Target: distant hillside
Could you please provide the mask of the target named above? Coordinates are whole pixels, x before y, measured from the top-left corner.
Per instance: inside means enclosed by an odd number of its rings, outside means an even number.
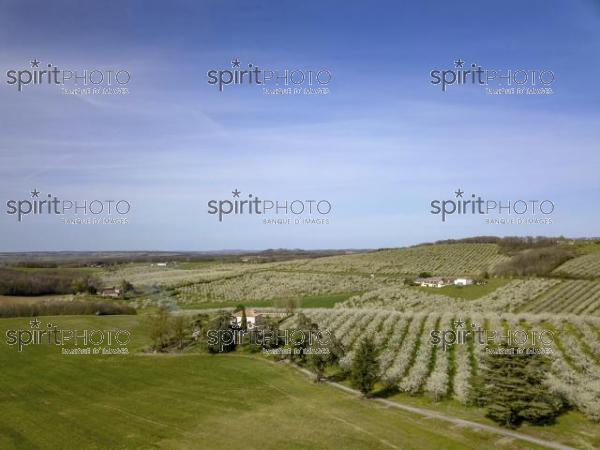
[[[554,274],[563,275],[580,278],[596,278],[600,277],[600,252],[596,252],[580,256],[570,260],[561,265],[553,271]]]
[[[490,271],[498,264],[508,260],[508,256],[500,255],[497,244],[464,244],[440,244],[388,250],[382,250],[368,253],[321,258],[309,261],[297,261],[285,264],[291,268],[302,270],[310,270],[322,272],[351,272],[367,274],[418,274],[422,272],[428,272],[434,275],[462,275],[466,274],[479,275],[486,271]]]
[[[62,267],[105,266],[113,264],[132,263],[183,262],[267,262],[284,261],[301,258],[316,258],[326,256],[363,252],[367,250],[355,249],[312,250],[292,249],[268,249],[262,251],[236,250],[204,251],[172,251],[84,251],[70,252],[66,251],[52,252],[0,252],[0,266],[31,267],[51,268]]]

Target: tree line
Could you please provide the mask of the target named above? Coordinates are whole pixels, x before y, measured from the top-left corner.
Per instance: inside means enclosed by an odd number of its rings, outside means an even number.
[[[96,293],[98,282],[93,276],[79,271],[50,270],[40,270],[26,271],[0,268],[0,295],[17,296],[32,296],[72,294],[81,292],[90,293]]]

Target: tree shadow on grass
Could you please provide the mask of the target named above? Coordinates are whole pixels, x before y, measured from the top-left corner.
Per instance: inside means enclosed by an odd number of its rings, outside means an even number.
[[[349,375],[347,373],[343,372],[338,372],[327,376],[327,380],[330,381],[339,383],[344,381],[348,379]]]
[[[373,398],[387,398],[394,395],[399,393],[400,392],[398,388],[395,386],[391,386],[393,387],[384,387],[379,389],[372,392],[370,396]]]

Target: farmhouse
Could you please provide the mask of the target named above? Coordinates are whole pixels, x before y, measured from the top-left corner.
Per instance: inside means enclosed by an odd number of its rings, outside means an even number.
[[[454,285],[460,286],[464,286],[471,285],[474,283],[474,280],[470,278],[463,277],[461,278],[456,278],[454,281]]]
[[[98,295],[105,297],[120,297],[122,292],[121,289],[112,287],[113,288],[106,288],[99,291]]]
[[[245,309],[247,328],[250,330],[254,328],[258,325],[264,321],[264,316],[260,313],[254,309]],[[243,314],[243,310],[238,310],[233,313],[232,324],[239,326],[243,325],[242,324]]]
[[[434,287],[439,288],[453,284],[453,279],[442,277],[428,277],[426,278],[418,278],[414,281],[422,287]]]

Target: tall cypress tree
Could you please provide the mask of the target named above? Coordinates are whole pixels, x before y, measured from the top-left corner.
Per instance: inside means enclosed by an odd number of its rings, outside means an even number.
[[[242,311],[241,325],[241,329],[245,331],[246,331],[248,327],[247,324],[247,318],[245,308]]]
[[[379,367],[377,359],[377,351],[371,337],[367,336],[360,341],[353,361],[350,376],[352,384],[355,388],[359,389],[362,394],[366,396],[371,392],[379,376]]]

